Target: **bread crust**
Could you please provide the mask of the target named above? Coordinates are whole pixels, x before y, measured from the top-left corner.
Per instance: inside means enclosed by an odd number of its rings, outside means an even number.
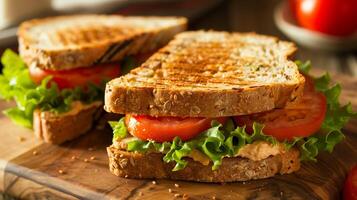
[[[73,15],[69,16],[61,16],[30,20],[25,22],[20,25],[18,32],[19,51],[22,58],[28,66],[34,65],[39,68],[57,70],[73,69],[79,67],[87,67],[99,63],[118,61],[126,56],[149,52],[159,48],[165,44],[176,34],[186,29],[187,23],[187,19],[182,17],[127,17],[116,15]],[[34,35],[34,29],[41,27],[46,27],[53,23],[60,23],[65,24],[72,23],[69,21],[73,21],[73,25],[60,29],[54,25],[51,30],[44,30],[38,35]],[[78,20],[85,19],[92,19],[92,23],[85,26],[78,24]],[[56,43],[58,47],[47,48],[46,43]],[[164,23],[155,27],[149,23],[159,23],[161,21]],[[112,23],[117,23],[117,26],[108,26]],[[104,21],[107,19],[108,23],[102,23],[97,21]],[[130,21],[136,22],[131,26]],[[119,34],[112,36],[113,33]],[[141,23],[135,25],[138,21]]]
[[[253,88],[242,90],[200,90],[196,91],[188,90],[184,91],[171,88],[159,89],[151,87],[141,88],[133,88],[117,87],[109,82],[106,87],[105,104],[105,111],[110,112],[124,114],[132,113],[140,115],[161,116],[194,117],[214,117],[231,116],[251,114],[271,110],[275,108],[281,108],[299,99],[302,95],[303,85],[262,86],[258,88]]]
[[[276,38],[249,33],[245,34],[209,31],[205,32],[198,31],[180,33],[172,41],[139,67],[133,70],[129,74],[111,81],[106,85],[105,98],[105,111],[123,114],[132,113],[140,115],[161,116],[196,117],[215,117],[243,115],[261,112],[283,107],[299,100],[303,93],[305,79],[298,71],[296,64],[288,59],[295,51],[295,46],[291,43],[280,41]],[[268,61],[262,61],[263,64],[279,65],[273,63],[282,62],[285,68],[279,72],[285,75],[286,71],[290,71],[290,76],[285,80],[261,81],[265,75],[276,75],[278,72],[269,71],[269,67],[265,67],[266,71],[260,74],[260,79],[248,78],[257,74],[250,71],[246,74],[241,71],[248,70],[245,64],[260,59],[244,56],[230,59],[235,53],[241,43],[231,44],[236,37],[252,38],[270,43],[261,48],[264,49],[271,44],[279,47],[283,50],[277,51],[278,57]],[[221,45],[215,41],[201,42],[191,40],[206,36],[214,38],[218,35],[230,46]],[[217,57],[219,50],[226,51]],[[192,56],[201,60],[191,59]],[[216,49],[213,53],[211,48]],[[248,52],[252,50],[247,48]]]
[[[218,170],[212,171],[211,164],[206,166],[187,157],[188,165],[182,170],[173,172],[174,163],[166,163],[162,160],[163,154],[157,153],[142,154],[138,153],[124,151],[116,148],[113,146],[109,146],[107,150],[109,158],[109,166],[110,170],[114,175],[127,178],[132,178],[149,179],[153,178],[158,179],[169,179],[202,182],[229,182],[244,181],[267,178],[279,174],[288,174],[300,169],[299,151],[293,148],[286,152],[275,156],[271,156],[265,159],[259,161],[255,161],[240,157],[230,158],[224,158],[221,165]]]
[[[38,109],[34,111],[33,116],[33,127],[36,137],[42,140],[47,143],[58,144],[74,139],[90,130],[93,124],[100,116],[103,111],[102,106],[104,102],[98,101],[88,104],[84,104],[78,101],[75,102],[73,102],[71,110],[65,113],[57,114],[50,111],[42,111]]]

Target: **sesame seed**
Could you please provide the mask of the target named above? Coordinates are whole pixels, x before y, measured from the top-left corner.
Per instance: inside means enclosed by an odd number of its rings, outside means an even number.
[[[128,178],[128,175],[123,176],[126,178]]]
[[[21,136],[18,137],[18,138],[20,142],[26,141],[25,140],[25,138]]]
[[[93,149],[94,148],[90,147],[89,146],[88,151],[93,151]]]
[[[38,152],[37,151],[33,151],[33,155],[38,155]]]
[[[119,155],[120,159],[121,158],[125,156],[122,154]]]
[[[58,169],[58,173],[62,174],[66,173],[64,171],[60,169],[59,171]]]
[[[171,188],[168,189],[169,193],[172,193],[173,192]]]
[[[181,187],[180,186],[180,185],[176,183],[173,185],[177,188]]]
[[[152,181],[152,184],[155,185],[158,183],[156,181]]]
[[[71,159],[74,160],[76,159],[76,156],[72,156]]]
[[[85,157],[84,162],[88,162],[88,158],[87,160]]]
[[[188,199],[189,195],[188,197],[188,194],[184,193],[186,194],[183,194],[183,199]]]
[[[139,192],[139,196],[143,196],[143,193],[141,192]]]
[[[90,159],[91,160],[95,160],[97,158],[95,156],[91,156]]]
[[[212,196],[212,199],[215,200],[216,198],[216,196]]]
[[[176,193],[178,194],[174,194],[174,197],[180,197],[182,195],[180,194]]]

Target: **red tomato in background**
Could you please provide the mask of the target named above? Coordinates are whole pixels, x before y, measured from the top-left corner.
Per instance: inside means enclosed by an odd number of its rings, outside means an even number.
[[[29,67],[29,71],[31,78],[35,83],[39,84],[44,78],[48,76],[52,76],[52,81],[57,82],[59,89],[69,88],[73,88],[78,86],[80,87],[84,87],[91,83],[99,85],[105,79],[110,80],[120,75],[120,65],[115,63],[110,63],[108,64],[99,64],[95,66],[91,67],[87,67],[77,68],[69,70],[47,70],[41,69],[37,67]]]
[[[180,137],[184,141],[189,140],[211,127],[211,121],[216,120],[223,124],[227,119],[226,117],[218,118],[214,119],[206,118],[190,118],[168,117],[155,117],[140,115],[142,116],[136,116],[127,114],[125,117],[125,123],[127,127],[129,132],[133,135],[143,140],[153,140],[159,142],[166,142],[164,141],[172,142],[176,136]]]
[[[296,19],[299,25],[305,28],[316,31],[331,35],[338,36],[347,36],[353,34],[357,29],[357,0],[290,0],[290,8],[292,9],[292,13],[295,14]]]
[[[344,191],[343,192],[344,200],[357,200],[357,165],[355,165],[351,170],[349,173],[345,183]]]

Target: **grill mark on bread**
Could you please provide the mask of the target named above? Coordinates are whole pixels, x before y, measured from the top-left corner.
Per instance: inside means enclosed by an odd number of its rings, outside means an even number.
[[[110,61],[113,57],[132,43],[133,41],[131,38],[130,40],[126,40],[118,44],[112,44],[108,49],[94,64],[96,64]]]
[[[145,53],[161,47],[168,42],[176,34],[186,29],[187,19],[180,17],[151,17],[108,15],[71,15],[69,16],[61,16],[30,20],[21,24],[18,31],[19,45],[19,51],[21,56],[27,65],[34,63],[41,69],[62,70],[72,69],[77,67],[90,66],[98,61],[109,48],[113,44],[118,44],[123,42],[128,39],[134,39],[132,43],[122,50],[118,50],[118,53],[109,54],[107,58],[111,61],[119,61],[126,56],[141,53]]]
[[[301,89],[295,90],[304,86],[304,79],[298,71],[296,64],[286,58],[295,50],[293,44],[249,33],[248,34],[207,31],[184,32],[178,35],[168,45],[157,52],[142,65],[121,78],[115,79],[108,83],[113,89],[113,93],[106,93],[106,111],[120,113],[133,113],[157,116],[217,117],[222,116],[242,115],[270,110],[274,108],[283,107],[289,103],[291,99],[296,102],[295,96],[300,97],[302,93]],[[163,109],[161,99],[168,100],[168,96],[189,90],[193,95],[185,95],[180,98],[180,102],[173,102],[170,107]],[[233,45],[228,42],[241,39],[243,44],[247,37],[254,41],[263,38],[270,42],[248,42],[244,45],[240,43]],[[199,107],[206,108],[198,113],[192,112],[191,108],[199,103]],[[149,95],[153,90],[160,92],[153,96]],[[120,102],[113,106],[112,102]],[[227,42],[216,42],[223,40]],[[122,104],[124,98],[126,103]],[[210,45],[206,43],[215,43]],[[227,43],[226,47],[223,43]]]
[[[173,84],[178,85],[176,86],[181,86],[185,87],[185,86],[189,87],[198,86],[197,81],[193,80],[187,80],[186,78],[185,82],[181,82],[183,81],[179,79],[162,79],[164,80],[159,80],[157,81],[153,84],[146,81],[138,80],[135,82],[144,84],[145,86],[143,87],[154,87],[159,85],[164,86],[169,86]],[[204,85],[200,84],[199,87],[204,88],[221,88],[221,85],[215,85],[217,86],[211,85]],[[224,83],[225,86],[230,87],[237,86],[234,81],[230,82],[228,82],[228,81]],[[252,82],[243,83],[243,82],[239,85],[244,86],[252,84]],[[213,81],[209,82],[210,83],[218,83],[224,84],[218,79],[215,81]],[[256,88],[260,86],[255,86],[251,88]],[[204,83],[208,84],[209,83],[207,82],[201,82]]]

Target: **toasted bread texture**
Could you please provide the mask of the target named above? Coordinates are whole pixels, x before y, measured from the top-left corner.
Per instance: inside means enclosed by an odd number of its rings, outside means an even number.
[[[91,66],[95,64],[106,62],[118,61],[126,56],[153,51],[167,43],[176,34],[186,29],[187,18],[179,17],[127,17],[116,15],[72,15],[30,20],[21,24],[18,31],[19,49],[20,54],[28,66],[33,65],[40,68],[49,69],[60,70]]]
[[[100,116],[103,110],[102,108],[103,102],[99,101],[94,102],[89,104],[84,104],[78,101],[72,103],[72,109],[68,112],[57,114],[53,112],[49,111],[42,111],[38,109],[34,111],[33,126],[35,135],[40,139],[47,143],[58,144],[71,140],[85,133],[91,129],[93,124]]]
[[[167,179],[184,180],[188,181],[207,182],[225,182],[246,181],[256,179],[261,179],[271,177],[277,174],[287,174],[296,171],[300,168],[299,151],[296,149],[291,149],[282,154],[275,155],[259,161],[255,161],[240,157],[228,158],[224,158],[221,165],[218,170],[211,171],[211,165],[204,165],[187,157],[188,165],[183,170],[173,171],[174,163],[165,163],[162,159],[164,155],[159,153],[139,154],[141,153],[128,152],[111,146],[107,148],[109,159],[109,163],[110,171],[115,175],[127,178],[144,178]]]
[[[168,45],[161,49],[140,66],[126,75],[111,81],[106,85],[105,102],[105,111],[119,113],[131,113],[158,116],[203,117],[213,117],[243,115],[265,111],[284,106],[297,100],[301,97],[305,80],[299,72],[296,64],[288,59],[295,51],[295,44],[278,40],[277,38],[249,33],[234,33],[211,31],[195,31],[178,34]]]

